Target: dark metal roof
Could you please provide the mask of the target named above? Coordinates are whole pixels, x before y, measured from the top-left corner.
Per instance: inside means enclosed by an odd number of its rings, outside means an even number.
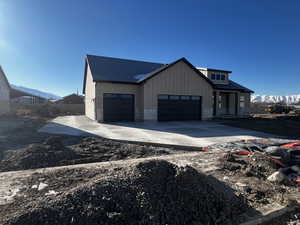
[[[189,61],[184,58],[181,58],[169,64],[165,64],[132,60],[116,58],[106,57],[102,56],[86,55],[86,67],[88,63],[91,70],[93,81],[98,82],[126,83],[134,84],[138,84],[142,83],[161,72],[172,66],[178,62],[181,61],[185,62],[186,64],[211,85],[216,89],[227,90],[233,90],[247,92],[254,92],[230,80],[228,85],[220,84],[213,84],[211,80],[208,78],[192,65]],[[83,94],[85,92],[85,87],[86,77],[84,78]],[[86,76],[86,68],[85,67],[85,77]]]
[[[231,80],[229,80],[229,84],[215,84],[215,89],[224,90],[232,90],[246,92],[254,93],[255,92],[251,90]]]
[[[216,69],[210,68],[206,68],[208,72],[209,71],[214,71],[219,72],[232,73],[232,71],[226,70]]]
[[[164,64],[148,62],[132,60],[115,58],[99,56],[87,55],[87,61],[90,67],[94,82],[95,81],[121,82],[126,83],[137,83],[151,72],[165,65]]]

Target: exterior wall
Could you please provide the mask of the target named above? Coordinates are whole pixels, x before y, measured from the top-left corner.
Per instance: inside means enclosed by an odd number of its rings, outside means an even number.
[[[0,68],[0,115],[2,115],[10,112],[10,88],[7,83],[7,81],[5,75],[2,71],[1,66]]]
[[[134,94],[135,98],[135,121],[142,121],[143,119],[143,103],[141,87],[138,85],[132,84],[112,83],[102,82],[98,82],[96,85],[96,104],[97,120],[101,122],[103,121],[103,94],[106,93],[128,94]]]
[[[85,90],[85,115],[91,119],[96,121],[95,106],[96,102],[95,104],[96,88],[95,90],[96,84],[93,80],[91,72],[89,65],[87,65],[86,83]]]
[[[143,84],[144,94],[143,98],[144,100],[144,120],[157,120],[157,111],[158,95],[162,94],[177,95],[191,95],[202,96],[202,119],[208,119],[212,118],[213,110],[212,103],[213,90],[210,84],[205,80],[201,77],[187,65],[183,62],[179,62],[166,70],[148,80]]]

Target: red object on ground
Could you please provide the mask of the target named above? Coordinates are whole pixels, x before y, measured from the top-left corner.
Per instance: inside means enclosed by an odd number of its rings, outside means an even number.
[[[288,144],[282,145],[279,147],[287,149],[300,150],[300,140],[299,142],[288,143]]]

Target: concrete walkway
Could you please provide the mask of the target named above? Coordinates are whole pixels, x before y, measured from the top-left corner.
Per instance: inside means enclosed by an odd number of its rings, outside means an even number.
[[[106,124],[93,121],[84,116],[65,116],[61,117],[58,117],[42,128],[38,131],[53,134],[63,134],[79,136],[98,136],[111,139],[131,141],[157,143],[161,144],[202,147],[218,143],[260,138],[269,138],[274,137],[273,135],[255,131],[243,129],[222,125],[218,123],[209,121],[189,121],[167,122],[127,122]]]

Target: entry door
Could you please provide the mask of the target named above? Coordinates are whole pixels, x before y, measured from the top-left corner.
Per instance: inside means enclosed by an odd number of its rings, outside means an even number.
[[[176,95],[159,95],[158,98],[158,121],[170,121],[193,120],[201,120],[201,104],[202,106],[201,96],[196,96]]]
[[[104,94],[103,99],[103,118],[104,122],[108,122],[127,121],[134,121],[134,95],[130,94]]]

